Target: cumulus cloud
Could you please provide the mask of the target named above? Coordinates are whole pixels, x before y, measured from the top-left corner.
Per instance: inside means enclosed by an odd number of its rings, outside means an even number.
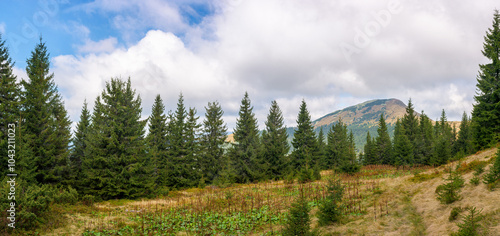
[[[272,99],[277,100],[283,111],[288,126],[294,126],[301,99],[306,100],[313,119],[342,108],[374,98],[399,98],[405,102],[411,97],[418,110],[424,110],[432,118],[438,118],[442,108],[446,110],[450,120],[459,119],[463,111],[470,112],[472,107],[477,65],[484,62],[481,52],[484,33],[491,24],[493,9],[500,7],[496,1],[485,1],[480,4],[469,3],[457,4],[451,0],[425,2],[413,0],[407,1],[368,1],[364,2],[341,0],[333,1],[269,0],[221,0],[213,3],[214,13],[205,17],[199,25],[189,25],[183,17],[177,1],[125,1],[99,0],[85,6],[86,11],[128,12],[112,16],[115,27],[123,31],[123,37],[146,26],[157,29],[149,32],[137,42],[125,47],[117,47],[116,39],[110,38],[98,42],[90,41],[80,48],[82,56],[67,55],[55,57],[53,63],[57,82],[64,91],[72,118],[77,119],[84,99],[93,100],[111,77],[131,78],[133,85],[143,98],[143,113],[148,116],[155,94],[161,94],[168,109],[174,109],[179,93],[183,93],[187,105],[197,107],[199,115],[203,116],[206,103],[218,99],[226,113],[225,120],[233,128],[241,99],[245,91],[249,92],[259,122],[262,128]],[[350,58],[346,58],[342,45],[352,45]]]
[[[5,23],[1,22],[0,23],[0,32],[1,34],[5,34],[5,27],[6,29]]]
[[[78,46],[78,51],[81,53],[94,53],[111,52],[115,50],[117,43],[118,43],[116,38],[114,37],[109,37],[111,38],[104,39],[96,42],[89,39],[86,40],[84,45]]]

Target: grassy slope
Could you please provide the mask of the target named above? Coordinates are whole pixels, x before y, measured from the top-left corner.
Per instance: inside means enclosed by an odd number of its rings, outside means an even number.
[[[346,204],[354,206],[352,212],[343,218],[342,222],[329,226],[319,228],[322,235],[447,235],[457,230],[456,221],[451,222],[447,219],[453,207],[462,207],[473,206],[483,210],[485,218],[482,222],[491,236],[500,231],[500,190],[489,191],[483,183],[476,186],[470,185],[469,181],[472,177],[472,171],[462,173],[467,183],[461,193],[463,199],[449,205],[443,205],[436,200],[435,188],[442,183],[449,167],[455,168],[457,162],[442,167],[407,171],[386,167],[365,167],[360,176],[360,182],[353,178],[342,177],[348,187]],[[114,228],[122,228],[127,225],[138,228],[137,222],[131,221],[130,217],[139,216],[144,212],[166,211],[180,207],[202,208],[209,206],[220,211],[228,211],[227,206],[232,204],[233,209],[241,210],[267,205],[278,212],[285,212],[295,195],[289,193],[298,191],[299,185],[286,185],[281,182],[271,182],[258,184],[241,185],[225,189],[210,188],[185,190],[171,193],[169,197],[160,199],[137,201],[122,200],[99,203],[92,207],[74,206],[67,215],[67,225],[53,230],[46,235],[81,235],[85,229]],[[487,161],[495,154],[497,149],[491,149],[468,157],[462,160],[462,167],[474,160]],[[304,186],[310,189],[310,201],[322,196],[322,190],[313,190],[324,186],[325,181],[323,180]],[[251,231],[251,235],[261,235],[267,232],[280,230],[279,224],[265,224]],[[311,214],[313,218],[312,227],[318,228],[316,215],[317,207],[313,207]],[[429,178],[415,182],[413,173],[418,172]],[[323,172],[324,179],[328,179],[332,172]],[[232,200],[227,200],[229,192]]]

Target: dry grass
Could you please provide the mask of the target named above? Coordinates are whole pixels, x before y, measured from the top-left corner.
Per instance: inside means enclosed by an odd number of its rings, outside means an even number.
[[[463,199],[448,205],[441,204],[436,198],[435,188],[442,183],[448,168],[456,168],[458,161],[436,168],[421,168],[418,172],[427,177],[420,181],[412,181],[414,170],[401,171],[391,167],[383,166],[365,167],[361,173],[355,176],[342,176],[343,182],[347,185],[344,203],[349,206],[346,215],[340,223],[320,228],[320,232],[325,235],[448,235],[458,229],[455,222],[450,222],[448,218],[453,207],[476,207],[483,210],[484,219],[482,224],[490,236],[500,231],[500,191],[489,191],[483,183],[475,186],[468,183],[474,174],[470,171],[463,174],[466,184],[461,193]],[[161,212],[179,208],[186,208],[200,212],[209,208],[220,212],[245,211],[267,205],[277,212],[286,212],[296,195],[290,193],[306,188],[310,202],[323,198],[326,179],[332,176],[331,170],[322,172],[323,180],[304,185],[287,185],[280,181],[235,186],[223,189],[212,187],[172,192],[169,197],[138,201],[116,200],[100,203],[91,208],[73,211],[67,214],[68,222],[66,226],[57,229],[46,235],[81,235],[85,229],[98,229],[102,227],[133,225],[138,223],[129,219],[135,215],[139,215],[145,212]],[[496,149],[490,149],[468,157],[461,162],[463,167],[474,161],[487,161],[495,155]],[[269,224],[250,235],[261,235],[267,232],[280,230],[281,226]],[[317,207],[311,211],[313,229],[317,227]]]

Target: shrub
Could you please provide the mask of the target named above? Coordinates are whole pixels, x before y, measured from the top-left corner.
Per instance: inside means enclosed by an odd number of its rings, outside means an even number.
[[[453,207],[453,208],[450,213],[449,220],[449,221],[453,221],[457,219],[460,213],[464,211],[466,209],[464,209],[460,207]]]
[[[282,235],[285,236],[308,235],[312,235],[310,228],[310,223],[311,221],[309,215],[310,208],[302,192],[297,200],[297,201],[293,203],[289,211],[289,214],[286,220],[285,228],[283,228]]]
[[[360,166],[358,164],[354,163],[345,163],[339,167],[340,172],[345,173],[351,175],[360,171]]]
[[[15,200],[16,216],[16,228],[25,229],[33,229],[47,222],[50,214],[50,206],[55,203],[64,204],[68,203],[72,204],[76,203],[78,196],[76,190],[70,187],[66,189],[62,187],[60,188],[50,185],[41,185],[29,184],[24,180],[17,178],[16,181],[16,196]],[[6,197],[0,199],[0,205],[2,209],[8,209],[11,200]],[[0,191],[7,193],[10,187],[5,178],[1,185]]]
[[[464,186],[464,180],[461,175],[455,172],[450,172],[449,176],[445,179],[447,183],[440,185],[436,188],[437,199],[442,203],[445,204],[449,204],[454,202],[460,199],[460,188]]]
[[[493,166],[491,166],[487,174],[485,174],[483,182],[489,186],[493,187],[496,182],[500,179],[500,149],[499,149],[496,154],[496,158],[494,163]]]
[[[319,211],[318,216],[320,225],[327,225],[334,222],[338,221],[342,215],[342,211],[343,207],[341,203],[343,196],[344,191],[344,187],[341,183],[339,179],[335,180],[329,180],[327,188],[328,195],[326,197],[321,203],[319,207]]]
[[[475,186],[479,185],[480,181],[480,180],[478,176],[474,176],[472,179],[471,177],[470,184]]]
[[[310,182],[314,180],[314,171],[312,169],[305,167],[300,170],[298,174],[298,182],[301,183],[305,183]]]
[[[457,225],[459,228],[458,232],[452,234],[452,236],[472,236],[479,235],[478,230],[481,226],[478,222],[482,219],[481,210],[477,211],[478,210],[474,207],[473,207],[469,209],[469,213],[468,215],[463,217],[462,223],[458,223]]]

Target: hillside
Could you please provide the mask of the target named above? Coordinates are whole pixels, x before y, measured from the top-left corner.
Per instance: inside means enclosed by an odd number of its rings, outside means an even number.
[[[312,220],[311,227],[317,229],[323,235],[447,235],[458,230],[457,224],[461,219],[452,220],[448,219],[453,208],[477,207],[482,210],[483,217],[480,222],[482,235],[496,235],[500,230],[500,190],[491,191],[481,182],[477,186],[470,184],[474,167],[482,163],[488,165],[483,169],[488,170],[495,155],[496,149],[490,149],[465,158],[460,162],[455,162],[435,168],[429,167],[421,167],[410,169],[398,169],[388,166],[366,166],[355,176],[343,176],[333,175],[331,171],[322,172],[322,180],[304,184],[286,184],[281,181],[272,181],[263,183],[238,185],[226,188],[218,188],[213,186],[170,192],[168,196],[149,200],[112,200],[95,204],[91,206],[77,205],[64,210],[64,222],[58,222],[59,228],[41,234],[54,235],[86,235],[156,235],[161,233],[171,235],[277,235],[285,221],[290,205],[302,190],[312,207],[310,214]],[[318,204],[325,195],[327,179],[340,177],[345,188],[343,203],[346,207],[341,221],[329,226],[319,227],[317,221]],[[436,198],[435,191],[438,185],[443,184],[449,168],[456,170],[457,166],[460,174],[465,180],[465,186],[461,189],[460,200],[448,205],[440,203]]]
[[[395,125],[397,119],[403,117],[406,112],[406,105],[401,101],[397,99],[379,99],[377,100],[372,100],[342,109],[326,115],[314,121],[313,123],[316,128],[324,126],[328,126],[336,122],[340,119],[349,126],[360,126],[367,125],[368,127],[377,126],[380,115],[383,114],[387,124]]]

